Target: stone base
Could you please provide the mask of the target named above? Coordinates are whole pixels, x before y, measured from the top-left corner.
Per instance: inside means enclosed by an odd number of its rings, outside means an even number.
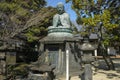
[[[55,32],[53,33],[49,33],[48,36],[53,37],[73,37],[73,34],[64,32],[60,33],[62,32]]]
[[[41,74],[37,74],[29,73],[28,78],[28,80],[47,80],[48,76],[48,74],[47,73]]]
[[[53,37],[73,37],[72,30],[73,29],[67,28],[61,26],[59,27],[49,27],[48,30],[48,36]]]

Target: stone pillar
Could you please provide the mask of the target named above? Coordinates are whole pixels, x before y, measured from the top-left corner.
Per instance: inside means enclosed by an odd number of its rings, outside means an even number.
[[[44,44],[45,43],[41,42],[39,48],[39,52],[45,51],[44,50]]]
[[[84,69],[85,67],[84,74],[84,80],[92,80],[92,68],[91,64],[85,64],[85,65]]]
[[[61,70],[60,68],[61,75],[63,73],[64,67],[63,69],[64,63],[64,52],[62,50],[61,55]]]
[[[91,62],[93,61],[92,54],[90,51],[83,51],[83,59],[82,60],[84,64],[84,71],[83,76],[83,80],[92,80],[92,69]]]
[[[94,52],[95,58],[97,55],[97,49],[95,49]]]
[[[69,76],[70,78],[69,73],[69,54],[70,50],[69,47],[69,43],[67,41],[66,46],[66,80],[69,80]]]
[[[44,43],[42,41],[39,46],[38,52],[39,50],[38,61],[36,62],[41,62],[39,63],[44,62],[45,62],[45,58],[44,49]]]
[[[57,56],[59,56],[58,61],[58,72],[61,73],[62,61],[62,51],[60,47],[59,51],[59,55]]]
[[[49,63],[49,57],[48,59],[49,55],[48,53],[49,53],[48,49],[46,49],[44,55],[45,53],[45,63]]]

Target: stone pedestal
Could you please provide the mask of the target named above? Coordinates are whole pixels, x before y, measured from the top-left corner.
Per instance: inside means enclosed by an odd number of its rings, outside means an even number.
[[[77,50],[76,49],[76,44],[77,40],[73,37],[72,30],[70,28],[60,27],[52,27],[48,28],[48,35],[39,41],[40,44],[39,49],[39,53],[40,55],[37,62],[37,66],[38,65],[40,66],[38,67],[34,65],[35,68],[38,68],[37,71],[48,72],[53,72],[53,75],[57,78],[55,79],[59,79],[61,77],[66,77],[66,50],[69,50],[69,65],[68,63],[69,67],[69,77],[72,76],[79,76],[80,74],[80,67],[78,55],[79,55],[79,51]],[[50,66],[51,68],[51,70],[47,71],[46,67],[43,67],[41,70],[40,67],[44,65],[42,64],[47,64],[49,68]],[[36,70],[32,68],[31,68],[31,70]]]
[[[42,49],[44,53],[42,53],[46,55],[45,58],[45,63],[47,63],[51,65],[51,66],[55,66],[55,69],[53,70],[54,74],[56,77],[56,78],[65,77],[66,75],[66,50],[69,50],[69,72],[70,74],[68,75],[73,76],[79,76],[80,74],[80,67],[78,55],[79,55],[77,51],[75,49],[76,42],[77,42],[75,38],[74,38],[72,33],[64,32],[52,32],[54,33],[49,33],[48,36],[40,40],[40,44],[43,44],[41,45],[40,46],[40,50]],[[68,36],[66,35],[69,34]],[[44,44],[44,48],[43,46]],[[59,35],[61,36],[58,36]]]
[[[73,37],[72,30],[71,28],[67,28],[60,26],[58,27],[49,27],[48,30],[48,36],[57,38],[57,37],[61,38],[59,37],[70,37],[68,38],[72,37],[71,38]]]
[[[28,78],[28,80],[52,80],[50,79],[49,78],[48,73],[41,74],[37,74],[29,73]]]

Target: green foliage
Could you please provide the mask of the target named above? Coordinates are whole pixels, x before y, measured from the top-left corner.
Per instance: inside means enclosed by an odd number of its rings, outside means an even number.
[[[9,1],[6,1],[0,2],[0,11],[4,12],[10,15],[13,14],[19,16],[23,18],[24,17],[25,18],[29,16],[30,16],[31,12],[30,13],[31,10],[35,11],[40,10],[43,6],[47,5],[46,4],[45,0],[13,0]]]
[[[14,12],[18,7],[18,5],[13,3],[11,3],[1,2],[0,5],[0,10],[4,11],[5,12],[9,12],[7,11]]]
[[[104,10],[102,15],[97,15],[99,14],[94,15],[94,17],[82,18],[83,23],[84,25],[88,25],[92,27],[98,26],[97,25],[98,23],[102,21],[103,22],[103,26],[107,29],[109,30],[112,29],[116,28],[120,25],[113,23],[110,22],[111,18],[110,11],[108,10]]]
[[[39,36],[43,36],[47,35],[42,33],[46,33],[47,31],[45,27],[39,26],[34,26],[28,29],[27,30],[25,34],[23,34],[27,37],[27,41],[31,43],[32,42],[39,40],[39,38],[42,38]]]
[[[79,32],[75,25],[73,25],[72,31],[73,29],[73,34],[77,34]]]
[[[86,18],[83,18],[81,19],[84,25],[88,25],[94,27],[96,26],[99,21],[100,23],[100,18],[99,20],[100,16],[101,15],[95,15],[94,18],[90,17]]]
[[[103,19],[100,21],[103,21],[103,26],[107,28],[105,29],[109,29],[107,30],[116,28],[120,25],[116,24],[115,24],[111,22],[110,23],[111,17],[111,15],[109,10],[104,10],[104,11],[101,17]]]
[[[102,28],[103,26],[106,30],[106,33],[103,34],[108,36],[107,37],[103,36],[104,38],[103,43],[107,45],[109,45],[111,41],[120,40],[118,36],[120,35],[119,32],[120,30],[119,28],[120,24],[120,18],[119,20],[120,16],[119,18],[120,13],[119,15],[120,9],[120,4],[119,6],[120,1],[118,0],[111,0],[113,1],[107,0],[96,0],[96,3],[95,0],[70,0],[66,0],[66,2],[70,2],[70,1],[72,2],[72,6],[71,4],[72,9],[76,12],[77,16],[77,20],[76,20],[78,24],[80,24],[84,26],[87,26],[92,27],[92,31],[94,32],[94,27],[99,27],[98,24],[98,23],[102,22],[103,23]],[[89,34],[88,33],[89,31],[85,31],[84,33],[84,31],[80,33],[83,35]],[[113,37],[111,38],[110,34],[111,35],[112,33]],[[89,30],[89,28],[87,29]],[[117,31],[118,33],[116,33]]]
[[[27,36],[27,41],[29,42],[33,42],[38,40],[40,38],[44,36],[46,36],[47,32],[47,27],[48,27],[53,24],[51,24],[52,22],[51,21],[53,17],[53,16],[56,12],[57,10],[51,7],[46,7],[48,8],[42,8],[38,13],[34,14],[31,18],[26,24],[29,24],[26,26],[32,26],[28,29],[27,30],[25,34],[26,38]]]
[[[2,1],[0,4],[0,8],[4,9],[2,10],[8,10],[5,8],[14,9],[20,7],[27,9],[39,10],[40,8],[46,5],[46,1],[44,0],[13,0],[9,1]]]
[[[54,8],[50,7],[45,7],[46,3],[46,1],[44,0],[5,0],[1,2],[0,3],[0,12],[2,12],[1,17],[0,15],[1,22],[2,20],[5,25],[3,25],[4,30],[2,29],[0,30],[0,34],[3,38],[3,40],[5,36],[6,37],[8,38],[8,36],[10,37],[16,35],[19,36],[21,40],[21,36],[23,41],[24,40],[27,41],[31,43],[35,41],[40,40],[38,39],[46,35],[47,31],[47,29],[46,28],[51,25],[52,25],[51,22],[53,15],[58,11]],[[10,34],[8,33],[10,30]],[[17,35],[17,31],[19,34]]]
[[[28,10],[22,8],[18,8],[16,11],[16,15],[25,17],[26,16],[29,14]]]
[[[89,32],[87,31],[89,31],[87,26],[83,26],[80,31],[81,36],[89,35]]]
[[[2,12],[0,18],[2,22],[3,23],[6,25],[3,25],[3,28],[5,28],[3,32],[3,30],[0,30],[0,34],[2,37],[9,36],[12,34],[12,35],[17,33],[14,33],[14,32],[18,32],[23,29],[22,28],[24,29],[25,26],[26,28],[27,20],[28,22],[30,18],[31,20],[32,15],[34,15],[42,10],[40,9],[46,5],[46,1],[44,0],[3,0],[5,1],[1,1],[0,4],[0,12]],[[30,39],[32,42],[31,38],[33,34],[30,33],[31,32],[33,31],[28,32],[31,34],[26,34],[29,36],[31,36]],[[8,33],[10,30],[8,30],[8,28],[12,30],[11,31],[10,34]],[[34,37],[35,39],[32,40],[36,40],[36,38],[37,37]],[[48,20],[45,22],[49,22]],[[14,31],[13,33],[12,28]],[[36,22],[38,21],[33,21]],[[41,14],[40,16],[42,16]],[[38,24],[37,26],[39,26]],[[3,34],[5,35],[2,35]]]

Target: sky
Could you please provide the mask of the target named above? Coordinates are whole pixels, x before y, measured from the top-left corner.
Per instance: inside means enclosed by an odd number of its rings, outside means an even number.
[[[56,7],[56,6],[58,2],[62,2],[64,4],[65,8],[65,10],[70,16],[71,21],[75,21],[76,19],[76,14],[71,8],[71,3],[65,3],[65,0],[46,0],[47,2],[47,6],[51,6]]]

